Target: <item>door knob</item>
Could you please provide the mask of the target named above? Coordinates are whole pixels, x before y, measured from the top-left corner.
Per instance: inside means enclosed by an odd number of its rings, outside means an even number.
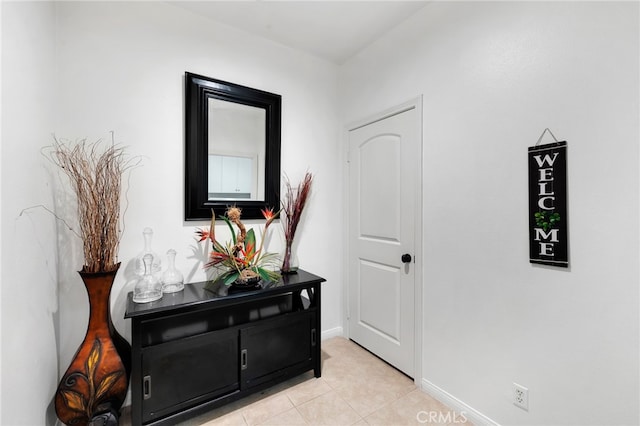
[[[409,254],[403,254],[401,258],[401,261],[404,263],[410,263],[412,260],[412,256]]]

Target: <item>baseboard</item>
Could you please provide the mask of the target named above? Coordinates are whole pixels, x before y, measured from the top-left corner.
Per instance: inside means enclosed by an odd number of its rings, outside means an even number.
[[[459,414],[464,414],[465,418],[475,425],[499,426],[499,424],[455,397],[432,383],[425,379],[422,379],[421,387],[423,391],[452,409]]]
[[[331,329],[322,331],[321,334],[321,340],[324,340],[335,337],[340,337],[344,336],[343,331],[343,327],[336,327]]]

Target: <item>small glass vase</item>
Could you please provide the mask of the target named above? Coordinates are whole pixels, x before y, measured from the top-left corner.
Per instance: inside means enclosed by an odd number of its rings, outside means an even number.
[[[168,263],[168,269],[163,273],[162,278],[162,293],[173,293],[181,291],[184,289],[184,282],[183,274],[175,267],[175,263],[176,251],[172,249],[167,251]]]
[[[161,271],[161,260],[160,255],[153,251],[151,247],[152,239],[153,235],[153,231],[150,227],[146,227],[143,231],[144,247],[143,251],[139,253],[136,259],[136,274],[142,277],[145,273],[145,267],[143,259],[146,254],[150,254],[153,258],[151,268],[151,273],[159,275]]]
[[[293,248],[293,242],[286,242],[285,250],[282,257],[283,261],[281,268],[281,274],[293,274],[297,273],[299,266],[299,262],[296,251]]]
[[[138,303],[147,303],[162,299],[162,284],[158,278],[152,273],[153,257],[151,254],[147,254],[143,257],[143,261],[145,272],[143,276],[139,278],[135,285],[133,293],[133,302]]]

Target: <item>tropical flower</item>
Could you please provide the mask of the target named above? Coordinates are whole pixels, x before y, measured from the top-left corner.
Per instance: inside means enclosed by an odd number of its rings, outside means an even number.
[[[254,228],[247,230],[241,220],[241,209],[234,207],[228,207],[225,216],[218,216],[229,226],[233,239],[223,244],[215,239],[215,214],[213,210],[210,229],[196,229],[196,237],[199,242],[210,240],[213,248],[209,256],[209,261],[204,265],[206,269],[215,268],[222,273],[216,278],[227,286],[239,280],[245,282],[253,279],[261,279],[269,282],[279,280],[280,274],[276,272],[279,260],[276,254],[265,252],[263,246],[267,230],[272,222],[277,218],[279,212],[274,213],[272,209],[265,209],[261,211],[266,221],[264,228],[261,233],[259,247],[257,243]],[[239,229],[236,235],[234,225]]]
[[[199,229],[197,230],[196,231],[196,235],[199,237],[198,242],[201,242],[209,238],[209,230],[203,229]]]
[[[260,211],[262,212],[263,216],[267,221],[265,224],[265,228],[269,226],[277,217],[279,212],[274,213],[272,208],[266,208]]]

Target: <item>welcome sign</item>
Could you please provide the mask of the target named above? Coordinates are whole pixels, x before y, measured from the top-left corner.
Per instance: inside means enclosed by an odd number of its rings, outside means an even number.
[[[564,267],[568,267],[567,204],[566,152],[567,142],[563,141],[528,148],[529,194],[529,222],[530,262],[532,263]]]

